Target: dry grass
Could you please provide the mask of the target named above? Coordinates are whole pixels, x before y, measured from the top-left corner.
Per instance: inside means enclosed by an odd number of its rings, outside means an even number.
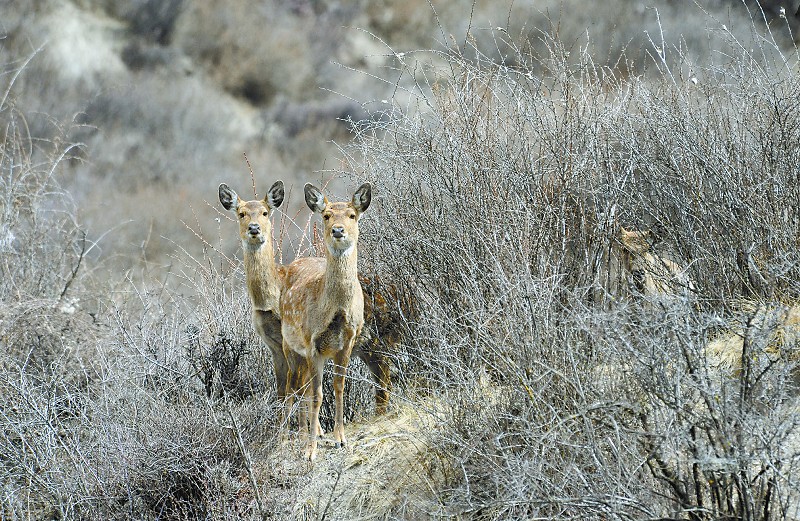
[[[347,424],[345,431],[350,447],[343,449],[334,449],[332,439],[322,438],[320,456],[311,468],[291,456],[297,453],[296,442],[290,442],[271,465],[287,466],[287,460],[296,460],[295,468],[283,470],[298,479],[296,485],[290,492],[291,497],[281,496],[287,519],[305,520],[326,518],[339,519],[425,518],[435,508],[439,485],[443,471],[440,467],[443,462],[431,446],[430,432],[441,424],[442,405],[434,406],[429,398],[420,401],[397,404],[389,415],[367,421]]]
[[[760,41],[757,52],[722,63],[713,60],[694,71],[696,83],[684,73],[689,55],[654,39],[649,48],[658,77],[625,77],[545,35],[551,51],[543,56],[521,54],[513,67],[501,67],[477,46],[451,58],[450,73],[413,91],[419,102],[390,123],[366,129],[361,135],[361,161],[352,166],[377,186],[378,223],[364,234],[377,236],[379,248],[367,259],[397,280],[413,280],[415,294],[425,311],[404,356],[404,370],[448,400],[452,408],[435,446],[461,474],[447,475],[449,493],[442,498],[449,512],[480,519],[540,517],[567,519],[679,516],[740,515],[749,519],[786,519],[796,515],[791,498],[797,497],[797,482],[770,464],[768,438],[789,451],[792,470],[798,461],[793,448],[797,421],[779,405],[797,392],[792,377],[795,361],[748,361],[736,378],[719,379],[706,363],[705,348],[717,332],[734,299],[753,292],[766,301],[798,293],[795,253],[798,221],[794,207],[798,133],[792,103],[771,105],[770,99],[792,99],[797,90],[796,73],[769,39]],[[620,268],[619,226],[653,229],[660,251],[679,261],[697,285],[699,298],[643,302]],[[482,372],[509,390],[500,406],[490,407],[474,389]],[[780,141],[773,138],[774,116],[786,123]],[[723,34],[732,49],[746,44]],[[549,70],[541,80],[525,70]],[[615,382],[593,380],[611,373]]]
[[[368,179],[375,187],[374,209],[362,220],[362,265],[403,290],[419,312],[406,321],[410,333],[391,355],[398,375],[390,415],[369,418],[372,388],[363,371],[352,371],[348,451],[324,447],[314,467],[300,461],[295,441],[282,441],[266,352],[253,334],[232,225],[199,201],[214,198],[214,186],[244,170],[238,145],[269,145],[250,156],[262,187],[303,162],[291,157],[312,134],[259,133],[257,124],[238,135],[236,125],[260,120],[252,103],[200,80],[214,75],[213,62],[201,62],[188,77],[176,74],[179,61],[151,61],[129,77],[157,71],[138,91],[106,91],[94,98],[96,133],[62,114],[44,117],[17,109],[38,94],[48,109],[80,86],[36,82],[51,64],[34,64],[30,76],[13,76],[22,63],[12,61],[4,78],[19,80],[0,101],[0,211],[0,391],[0,516],[75,519],[335,519],[704,519],[797,520],[800,464],[795,303],[800,299],[798,188],[800,157],[797,50],[782,51],[759,25],[729,32],[718,19],[700,14],[688,26],[714,53],[696,52],[671,38],[666,6],[661,26],[652,11],[626,13],[651,31],[628,69],[575,43],[565,17],[561,33],[501,30],[458,32],[454,47],[378,60],[377,83],[397,90],[361,125],[353,146],[338,145],[336,163],[304,180],[353,185]],[[652,230],[654,250],[685,266],[697,286],[697,297],[644,302],[622,265],[619,227]],[[77,190],[74,205],[59,182],[71,178],[109,193],[120,178],[142,191],[149,204],[111,199],[93,208],[99,221],[113,209],[162,215],[172,224],[167,249],[153,250],[115,224],[84,234],[79,208],[90,207],[95,194]],[[290,207],[283,216],[282,262],[314,250],[314,228]],[[737,371],[724,375],[709,363],[708,342],[740,328],[743,334]],[[144,270],[117,271],[108,259],[107,228],[117,241],[148,252]],[[311,26],[321,4],[300,2],[273,12],[291,28]],[[252,8],[238,3],[232,20],[222,20],[220,37],[252,43],[252,35],[235,33]],[[266,67],[255,49],[232,49],[226,59]],[[419,30],[446,33],[453,8]],[[219,137],[204,120],[229,116],[233,122]],[[142,178],[137,184],[115,167],[127,158]],[[203,34],[188,34],[179,15],[170,42]],[[152,34],[141,34],[143,48],[169,47]],[[290,125],[313,106],[296,104]],[[138,13],[117,14],[106,13],[135,25]],[[396,8],[393,15],[410,21],[417,13]],[[191,230],[176,217],[187,206]],[[186,97],[164,91],[173,80]],[[98,275],[103,269],[114,272],[113,284]],[[254,70],[229,75],[236,83]],[[135,233],[159,235],[137,224]],[[739,301],[760,303],[748,312]],[[129,137],[126,126],[144,125]],[[475,13],[493,9],[479,1]],[[211,5],[197,4],[191,17]]]

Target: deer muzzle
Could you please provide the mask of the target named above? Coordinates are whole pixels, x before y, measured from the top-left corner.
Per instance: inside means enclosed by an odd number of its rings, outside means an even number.
[[[337,239],[340,239],[345,237],[346,233],[343,226],[333,226],[331,230],[331,236]]]

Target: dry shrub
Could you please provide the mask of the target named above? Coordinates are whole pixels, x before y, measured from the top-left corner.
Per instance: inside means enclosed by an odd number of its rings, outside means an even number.
[[[12,308],[3,317],[3,336],[16,359],[3,352],[0,385],[11,403],[3,411],[0,470],[8,487],[2,499],[15,514],[32,508],[39,515],[86,519],[192,519],[209,516],[220,519],[258,519],[265,511],[260,501],[261,487],[269,488],[269,480],[256,485],[252,478],[254,457],[261,459],[275,449],[278,411],[267,389],[271,390],[269,364],[249,322],[249,305],[243,291],[231,291],[231,282],[239,284],[235,274],[225,283],[217,273],[218,265],[201,264],[187,255],[183,273],[190,287],[169,284],[147,288],[130,283],[130,292],[116,295],[117,304],[111,303],[113,322],[100,330],[79,312],[48,317],[48,328],[35,324],[36,310]],[[19,328],[32,326],[26,335],[6,336],[6,324]],[[52,332],[63,324],[74,324],[75,331],[62,329]]]
[[[120,389],[106,389],[93,403],[92,417],[96,427],[82,426],[94,435],[84,445],[85,457],[94,474],[89,482],[92,499],[76,506],[82,517],[93,519],[123,518],[131,515],[142,519],[193,519],[210,516],[221,519],[240,518],[255,518],[258,514],[253,493],[246,476],[246,463],[237,444],[234,429],[225,411],[199,401],[167,402],[159,399],[139,373],[136,378],[120,379],[114,382]],[[268,439],[259,427],[265,413],[270,414],[271,410],[249,406],[244,409],[236,408],[231,411],[246,428],[241,432],[249,444],[256,436],[263,441]],[[128,371],[141,369],[128,366]]]
[[[0,226],[0,250],[3,254],[0,263],[0,297],[4,301],[18,301],[33,297],[56,299],[65,297],[86,248],[85,238],[80,231],[74,217],[75,211],[69,196],[60,187],[56,176],[65,163],[81,146],[62,142],[63,136],[52,141],[39,139],[30,134],[26,116],[11,106],[3,104],[4,133],[0,148],[0,212],[2,219]],[[60,127],[53,125],[57,133]]]
[[[453,58],[454,77],[424,95],[431,108],[397,120],[373,139],[364,134],[364,169],[373,179],[382,212],[373,228],[365,228],[364,237],[378,236],[373,261],[386,280],[408,281],[421,312],[401,361],[402,372],[414,375],[416,386],[428,387],[450,405],[450,420],[437,433],[434,452],[456,470],[448,475],[451,486],[465,485],[446,500],[446,511],[485,518],[514,518],[534,516],[583,517],[594,512],[635,511],[636,506],[615,500],[613,494],[632,489],[627,483],[629,449],[617,450],[599,440],[619,438],[622,429],[612,419],[620,408],[611,404],[592,404],[594,397],[584,377],[593,365],[591,342],[581,333],[575,311],[589,304],[598,274],[586,269],[610,247],[612,202],[601,188],[604,177],[591,167],[592,153],[605,147],[597,141],[615,108],[557,81],[545,91],[536,81],[514,71]],[[613,101],[613,96],[599,92],[596,99]]]
[[[417,86],[407,111],[391,111],[384,122],[363,128],[350,168],[374,183],[378,211],[364,225],[364,236],[376,240],[366,259],[384,279],[407,284],[423,311],[398,359],[417,389],[426,388],[450,405],[450,415],[432,449],[457,472],[445,475],[453,493],[442,497],[448,513],[482,519],[554,518],[565,519],[713,518],[790,519],[797,515],[797,430],[791,357],[763,357],[754,343],[742,358],[745,368],[735,377],[719,375],[707,359],[706,346],[725,323],[735,299],[752,294],[774,306],[797,299],[798,176],[800,128],[796,123],[797,69],[771,40],[755,38],[753,50],[723,30],[718,36],[739,53],[695,63],[692,75],[684,75],[690,57],[668,41],[654,40],[650,49],[656,77],[622,76],[595,63],[588,53],[569,54],[557,39],[542,35],[549,52],[538,55],[519,50],[509,66],[499,65],[476,49],[450,55],[448,68]],[[652,230],[656,253],[676,259],[697,283],[697,295],[644,299],[621,266],[620,227]],[[768,340],[774,334],[753,332],[747,338]]]
[[[299,468],[287,478],[280,465],[291,466],[297,452],[278,445],[270,365],[252,329],[239,262],[219,255],[229,247],[179,249],[166,280],[134,275],[109,298],[93,297],[109,318],[108,329],[95,328],[94,316],[78,308],[70,315],[71,296],[84,297],[84,244],[71,207],[52,180],[71,149],[45,127],[45,140],[32,139],[19,112],[0,102],[5,134],[0,157],[3,204],[0,348],[0,465],[2,516],[94,519],[255,519],[269,513],[307,517],[370,515],[375,518],[455,517],[481,519],[790,519],[798,517],[799,491],[795,340],[781,329],[778,313],[756,323],[735,306],[744,297],[773,310],[798,302],[798,88],[797,67],[767,38],[744,42],[707,18],[712,37],[726,39],[736,52],[696,60],[680,45],[656,38],[645,47],[651,75],[627,75],[546,33],[536,33],[544,49],[489,30],[490,52],[480,38],[464,38],[464,52],[433,53],[442,69],[414,69],[420,61],[399,62],[403,92],[383,106],[392,109],[363,124],[355,148],[342,148],[344,168],[375,183],[375,208],[363,222],[362,265],[401,291],[418,312],[405,316],[410,333],[392,354],[402,383],[394,399],[395,415],[364,428],[351,454],[329,452],[316,469]],[[620,263],[620,227],[652,230],[654,252],[685,265],[698,286],[696,298],[642,299]],[[708,357],[708,343],[733,324],[743,325],[739,372],[722,374]],[[353,411],[372,397],[371,385],[354,364],[350,386]],[[145,107],[146,91],[123,112],[133,122]],[[223,24],[223,36],[244,33],[238,23]],[[175,165],[162,157],[150,159],[154,171]],[[183,27],[177,27],[175,42],[191,42]],[[233,46],[247,63],[265,64]],[[180,124],[203,130],[189,114]],[[144,117],[152,130],[167,119]],[[780,356],[769,345],[781,337]]]
[[[99,378],[96,360],[98,338],[104,334],[95,318],[79,306],[92,306],[92,299],[85,283],[89,272],[84,258],[88,247],[85,233],[80,231],[70,197],[61,189],[58,181],[60,172],[79,147],[64,141],[61,126],[53,122],[44,139],[32,133],[26,114],[16,107],[8,85],[0,102],[0,121],[4,130],[0,144],[0,250],[0,389],[4,398],[0,406],[0,479],[3,483],[0,499],[3,515],[13,518],[26,512],[35,516],[64,517],[70,510],[72,493],[86,493],[86,475],[69,469],[82,457],[79,447],[71,442],[75,430],[85,417],[87,399]]]
[[[710,341],[706,347],[706,355],[710,363],[722,374],[738,375],[747,364],[743,364],[743,356],[769,363],[773,363],[780,359],[796,362],[800,357],[800,342],[798,342],[798,326],[800,322],[800,306],[796,305],[769,307],[762,306],[752,301],[743,301],[735,306],[731,319],[722,332]]]
[[[264,396],[269,385],[267,365],[252,332],[240,272],[222,257],[208,256],[199,261],[183,249],[177,255],[181,284],[132,282],[96,294],[92,275],[98,267],[92,237],[81,232],[72,202],[57,182],[76,145],[31,135],[24,114],[13,106],[11,97],[0,100],[0,113],[5,131],[0,148],[0,210],[3,216],[0,291],[0,391],[4,398],[0,408],[0,511],[4,518],[113,519],[194,519],[201,517],[240,519],[264,517],[259,487],[252,478],[252,453],[260,458],[274,448],[276,409]]]

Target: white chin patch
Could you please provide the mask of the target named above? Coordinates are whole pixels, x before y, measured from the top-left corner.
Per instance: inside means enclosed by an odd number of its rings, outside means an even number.
[[[246,239],[242,239],[243,249],[249,251],[256,251],[260,249],[263,245],[265,241],[262,234],[256,238]]]
[[[329,251],[333,257],[339,257],[348,256],[352,253],[354,246],[353,244],[349,244],[344,248],[336,248],[334,244],[334,246],[329,245],[328,248]]]

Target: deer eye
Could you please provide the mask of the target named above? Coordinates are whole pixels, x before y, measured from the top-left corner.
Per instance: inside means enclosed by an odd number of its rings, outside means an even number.
[[[355,219],[356,215],[355,217],[355,214],[351,214],[349,215],[350,219]]]
[[[328,220],[330,219],[330,214],[325,214],[324,216],[323,214],[323,219],[327,221]]]
[[[268,212],[266,211],[264,211],[262,215],[266,217],[267,215],[268,217]]]
[[[242,211],[242,213],[239,213],[238,215],[240,219],[242,219],[246,216],[245,215]]]

